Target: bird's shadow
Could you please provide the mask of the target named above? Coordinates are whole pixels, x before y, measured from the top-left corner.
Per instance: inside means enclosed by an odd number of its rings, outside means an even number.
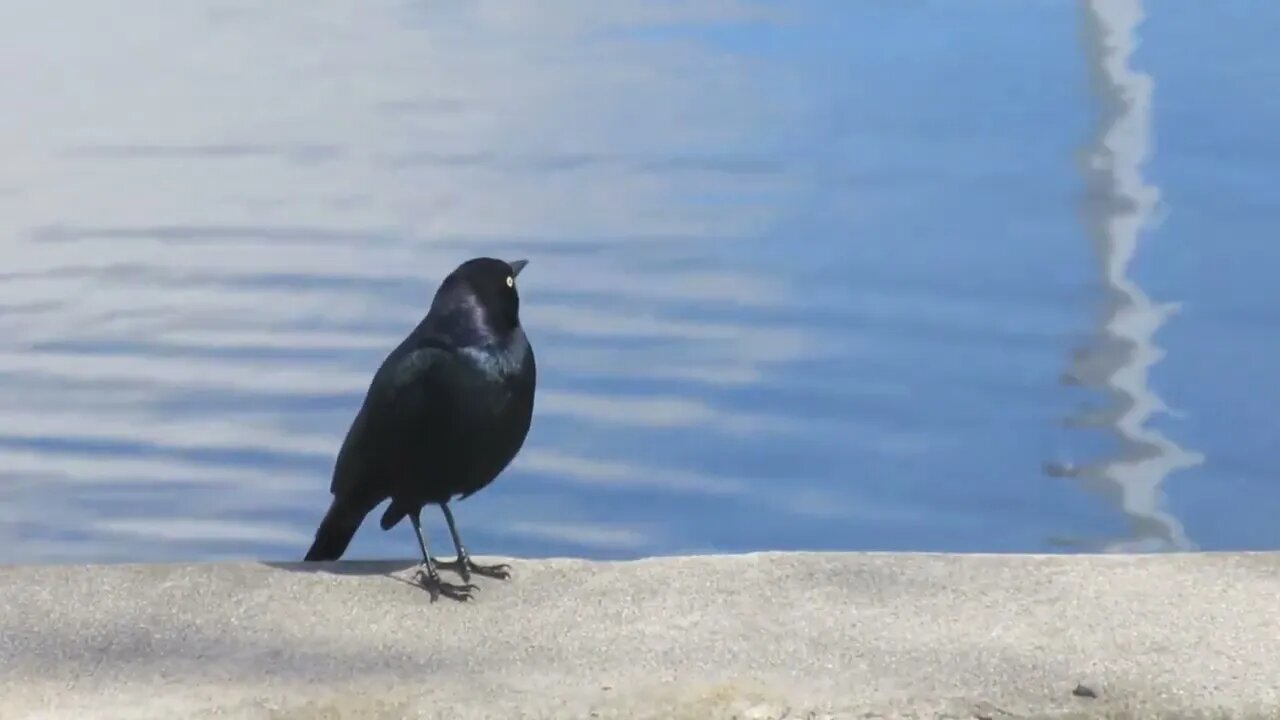
[[[341,560],[339,561],[305,562],[301,561],[263,561],[262,565],[276,569],[292,572],[311,573],[323,573],[346,576],[378,576],[385,577],[425,592],[431,593],[431,589],[420,582],[399,574],[409,570],[421,567],[420,563],[410,560],[381,560],[375,561]]]

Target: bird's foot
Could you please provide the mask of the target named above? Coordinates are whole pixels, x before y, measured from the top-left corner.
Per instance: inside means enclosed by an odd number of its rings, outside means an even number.
[[[472,591],[478,588],[471,584],[457,585],[444,582],[433,567],[422,565],[418,569],[418,574],[417,578],[419,585],[431,595],[431,602],[436,602],[441,595],[453,600],[463,602],[470,600]]]
[[[476,564],[467,554],[461,554],[457,559],[450,561],[438,562],[436,567],[452,570],[458,573],[464,581],[469,581],[472,574],[503,580],[511,578],[510,566],[506,564],[484,565]]]

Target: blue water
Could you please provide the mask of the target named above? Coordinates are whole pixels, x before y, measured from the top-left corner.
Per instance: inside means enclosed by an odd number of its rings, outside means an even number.
[[[294,3],[65,0],[0,8],[0,563],[300,557],[325,506],[332,458],[379,360],[420,317],[442,275],[469,256],[527,257],[522,312],[542,373],[533,429],[523,454],[491,488],[455,506],[464,537],[478,554],[616,556],[764,549],[851,549],[1049,552],[1280,548],[1275,444],[1277,307],[1280,56],[1271,51],[1280,6],[1259,1],[1202,5],[1114,0],[1093,16],[1078,2],[657,2],[443,3],[334,0]],[[407,525],[383,534],[371,519],[352,545],[349,557],[411,557],[417,552]],[[441,515],[426,513],[436,547],[449,552]]]

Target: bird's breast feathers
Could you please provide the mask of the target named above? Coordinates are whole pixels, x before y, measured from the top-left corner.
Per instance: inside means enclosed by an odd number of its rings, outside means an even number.
[[[505,380],[520,374],[526,364],[529,348],[528,342],[523,332],[518,330],[504,342],[459,348],[459,353],[487,374]]]

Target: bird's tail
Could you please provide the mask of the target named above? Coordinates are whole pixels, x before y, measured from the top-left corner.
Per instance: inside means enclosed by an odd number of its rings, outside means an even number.
[[[329,561],[338,560],[343,554],[366,516],[380,501],[369,502],[363,498],[346,498],[336,495],[318,528],[313,542],[303,561]]]

